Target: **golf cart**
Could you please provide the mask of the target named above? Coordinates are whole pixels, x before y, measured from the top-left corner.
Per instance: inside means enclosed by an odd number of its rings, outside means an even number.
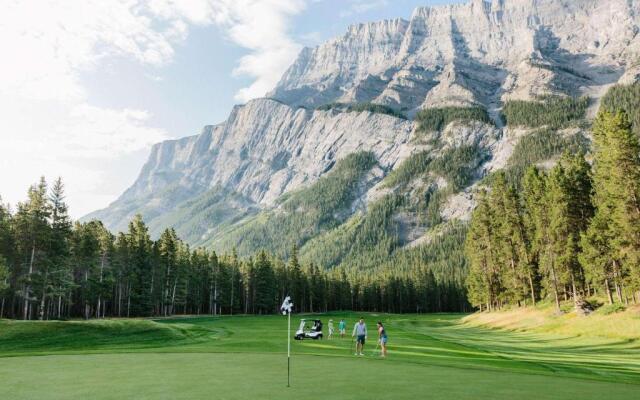
[[[301,321],[298,330],[296,331],[294,339],[296,340],[313,339],[315,340],[322,339],[323,336],[322,329],[323,324],[322,324],[321,320],[313,320],[313,325],[310,330],[307,330],[306,324],[307,320],[301,318]]]

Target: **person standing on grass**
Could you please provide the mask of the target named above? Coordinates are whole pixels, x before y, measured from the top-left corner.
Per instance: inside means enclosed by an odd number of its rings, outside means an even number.
[[[346,321],[345,323],[344,319],[341,319],[338,326],[341,339],[342,338],[344,338],[344,336],[346,333]]]
[[[334,328],[333,321],[334,320],[330,319],[328,324],[329,334],[328,339],[332,339],[333,338]]]
[[[352,337],[356,337],[356,351],[355,355],[363,356],[363,350],[364,346],[367,336],[367,328],[363,318],[361,317],[355,325],[353,330]]]
[[[379,338],[378,338],[381,349],[381,357],[386,357],[387,351],[387,336],[386,331],[381,321],[378,321],[377,324],[378,328],[378,332]]]

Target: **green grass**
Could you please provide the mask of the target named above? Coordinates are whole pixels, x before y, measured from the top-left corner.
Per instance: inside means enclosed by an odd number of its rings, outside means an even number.
[[[388,360],[382,360],[374,355],[375,340],[369,340],[364,357],[353,357],[350,339],[292,342],[292,388],[286,389],[286,318],[281,316],[253,316],[189,318],[152,321],[46,322],[0,322],[0,399],[101,399],[134,398],[144,399],[207,398],[273,398],[296,399],[322,396],[338,398],[415,399],[503,399],[524,398],[551,399],[562,398],[599,399],[633,398],[640,388],[640,348],[637,340],[622,341],[497,330],[461,323],[463,315],[409,315],[365,314],[371,331],[377,318],[385,321],[390,340]],[[351,327],[357,316],[353,314],[331,314],[335,322],[344,316]],[[329,315],[320,318],[327,322]]]

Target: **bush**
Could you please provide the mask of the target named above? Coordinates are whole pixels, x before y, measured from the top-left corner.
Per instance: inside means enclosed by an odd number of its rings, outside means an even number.
[[[474,107],[453,107],[431,108],[419,111],[416,115],[415,119],[418,123],[418,130],[422,132],[440,131],[450,123],[457,120],[474,120],[486,123],[491,123],[491,120],[485,108],[476,106]]]
[[[618,303],[614,303],[612,304],[604,305],[598,309],[598,312],[603,315],[608,315],[620,312],[624,312],[627,308],[622,304]]]
[[[503,119],[508,126],[537,127],[548,126],[557,128],[565,126],[570,123],[575,121],[584,119],[587,108],[589,105],[589,98],[585,97],[578,98],[553,96],[546,96],[537,101],[512,100],[505,103],[502,113]]]

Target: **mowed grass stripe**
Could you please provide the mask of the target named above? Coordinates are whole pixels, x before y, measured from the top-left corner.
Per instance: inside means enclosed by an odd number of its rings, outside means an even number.
[[[610,400],[634,398],[639,389],[635,385],[503,372],[464,369],[378,360],[369,358],[345,358],[296,355],[293,360],[292,387],[286,388],[286,358],[276,354],[231,354],[219,353],[177,354],[138,353],[134,354],[64,355],[0,359],[0,376],[4,377],[0,389],[0,398],[16,400],[31,399],[158,399],[304,399],[324,397],[334,399],[407,399],[426,398],[434,400],[449,399],[477,399],[505,400],[534,398],[541,400],[568,398],[591,400],[606,398]]]
[[[402,315],[366,314],[370,332],[366,352],[370,358],[375,346],[375,320],[384,320],[389,335],[390,363],[407,363],[426,366],[439,366],[560,376],[633,383],[640,383],[640,351],[636,341],[602,340],[513,332],[469,326],[461,323],[462,315]],[[286,318],[279,316],[235,316],[163,319],[155,321],[141,320],[122,320],[79,322],[0,322],[0,357],[8,356],[55,354],[138,353],[241,353],[264,354],[286,352]],[[310,355],[337,358],[353,357],[350,337],[345,339],[293,342],[292,350],[296,355]],[[319,316],[326,324],[331,317],[336,325],[341,317],[348,321],[349,331],[359,315],[352,313],[336,313]],[[293,323],[295,331],[298,320],[294,317]]]

